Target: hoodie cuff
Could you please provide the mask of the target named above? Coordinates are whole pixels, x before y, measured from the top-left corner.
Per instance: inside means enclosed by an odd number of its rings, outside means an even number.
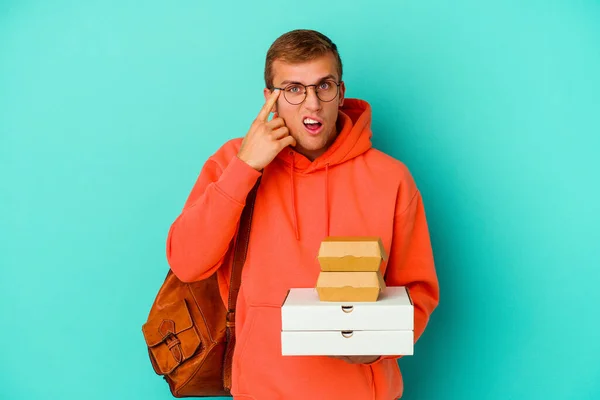
[[[216,185],[221,192],[225,195],[243,206],[250,191],[254,186],[256,182],[261,175],[261,173],[250,166],[236,156],[234,156],[231,161],[224,170],[219,180]]]
[[[402,357],[403,356],[380,356],[379,358],[372,362],[367,364],[368,365],[373,365],[378,364],[384,360],[393,359],[391,360],[396,360],[396,361]]]

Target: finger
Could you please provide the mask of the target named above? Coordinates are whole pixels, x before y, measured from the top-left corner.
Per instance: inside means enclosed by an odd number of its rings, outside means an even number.
[[[258,120],[263,121],[267,121],[270,111],[273,107],[276,102],[279,95],[280,90],[275,88],[263,106],[257,118]]]
[[[289,130],[287,127],[283,126],[277,129],[272,132],[272,135],[274,139],[278,140],[284,137],[289,135]]]
[[[292,147],[296,146],[296,141],[294,137],[290,135],[289,135],[280,140],[279,142],[281,146],[281,150],[282,149],[288,146],[292,146]]]
[[[285,122],[283,118],[274,118],[266,124],[268,128],[275,129],[279,128],[280,127],[285,126]]]

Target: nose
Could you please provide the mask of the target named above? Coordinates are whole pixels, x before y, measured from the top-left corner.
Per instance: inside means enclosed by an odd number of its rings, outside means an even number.
[[[304,107],[309,110],[312,111],[317,111],[321,109],[321,103],[319,99],[316,94],[316,89],[313,87],[309,87],[307,88],[306,97],[304,103]]]

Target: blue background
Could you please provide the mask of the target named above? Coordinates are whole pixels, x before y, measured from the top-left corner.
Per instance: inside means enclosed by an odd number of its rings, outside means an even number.
[[[186,1],[0,1],[0,234],[0,399],[170,399],[166,385],[151,369],[140,328],[166,272],[165,238],[206,158],[228,139],[244,135],[263,102],[263,69],[266,50],[278,35],[295,28],[320,29],[338,44],[345,68],[347,96],[363,98],[374,106],[374,145],[406,163],[423,191],[442,290],[442,300],[413,356],[400,360],[406,383],[404,399],[600,399],[600,352],[599,327],[600,283],[598,158],[600,127],[600,3],[596,1],[447,1],[419,0],[352,2],[344,1],[262,2]]]

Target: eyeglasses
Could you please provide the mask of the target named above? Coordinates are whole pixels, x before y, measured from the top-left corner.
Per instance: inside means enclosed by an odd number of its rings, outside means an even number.
[[[297,83],[292,83],[283,88],[275,87],[271,89],[278,89],[283,91],[283,95],[287,102],[293,105],[298,105],[304,102],[306,98],[308,89],[310,87],[314,87],[316,95],[322,102],[330,102],[338,95],[340,83],[330,80],[325,80],[317,84],[309,85],[304,85]]]

